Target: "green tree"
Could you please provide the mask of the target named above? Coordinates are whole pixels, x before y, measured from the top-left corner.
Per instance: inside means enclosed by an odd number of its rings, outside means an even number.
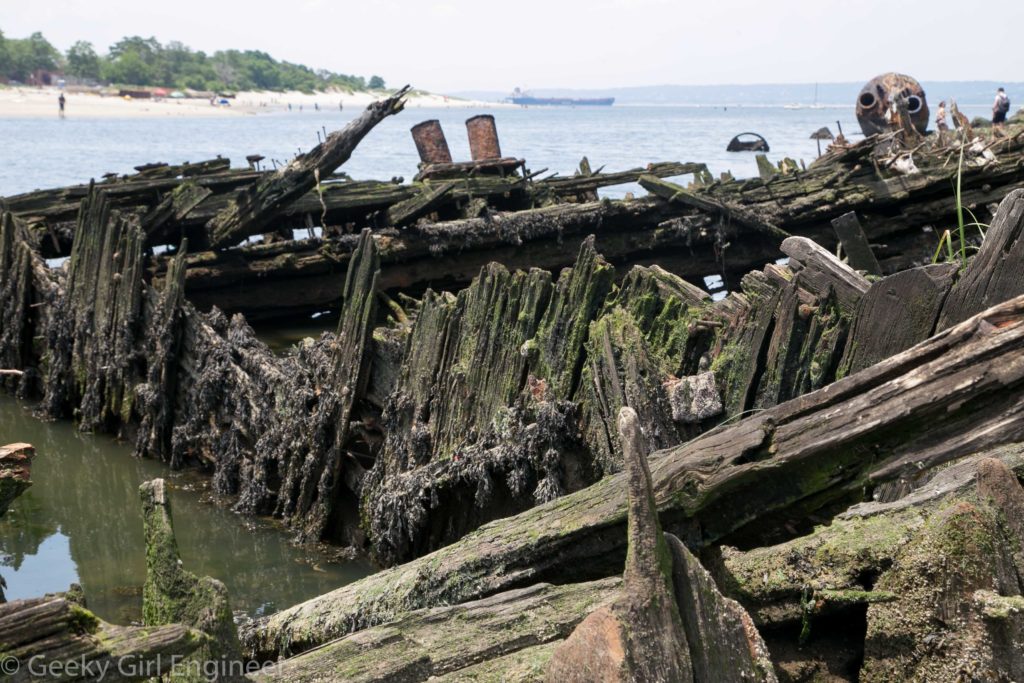
[[[8,78],[24,82],[28,81],[38,71],[53,71],[57,69],[61,54],[37,31],[26,39],[6,39],[6,43],[9,59],[9,65],[7,71]]]
[[[66,52],[67,73],[72,76],[83,79],[98,79],[100,75],[100,60],[92,44],[86,41],[77,41]]]
[[[109,56],[112,60],[116,60],[126,53],[135,53],[144,61],[151,64],[155,62],[156,56],[162,49],[161,44],[153,37],[146,39],[139,36],[126,36],[109,48]]]
[[[51,44],[46,40],[40,32],[35,32],[26,40],[28,53],[30,57],[32,70],[34,71],[39,70],[52,71],[57,70],[61,57],[60,52]]]
[[[117,59],[105,62],[102,71],[102,76],[105,82],[134,85],[150,85],[152,81],[152,69],[137,52],[128,51],[121,54]]]
[[[0,80],[7,78],[11,65],[10,60],[10,56],[7,43],[5,39],[2,31],[0,31]]]
[[[368,85],[369,88],[378,90],[386,88],[385,83],[383,78],[374,74],[370,79]]]

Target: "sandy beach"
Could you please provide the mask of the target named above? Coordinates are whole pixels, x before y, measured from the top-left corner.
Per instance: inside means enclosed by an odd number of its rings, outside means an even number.
[[[342,92],[311,93],[289,92],[240,92],[230,101],[230,106],[213,106],[206,99],[127,99],[111,95],[81,92],[66,92],[66,116],[78,118],[218,117],[244,116],[287,110],[289,103],[293,109],[326,109],[351,108],[362,109],[370,103],[385,96],[383,92]],[[58,117],[58,88],[0,87],[0,118],[39,118]],[[408,99],[407,108],[493,108],[513,105],[465,100],[441,95],[416,93]]]

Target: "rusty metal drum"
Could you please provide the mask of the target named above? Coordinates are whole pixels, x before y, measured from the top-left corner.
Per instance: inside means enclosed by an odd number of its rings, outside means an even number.
[[[471,118],[466,121],[472,160],[477,161],[501,158],[501,154],[494,116],[489,115],[479,115]]]
[[[426,120],[412,127],[411,131],[421,162],[429,164],[438,163],[451,163],[452,159],[448,145],[439,120]]]

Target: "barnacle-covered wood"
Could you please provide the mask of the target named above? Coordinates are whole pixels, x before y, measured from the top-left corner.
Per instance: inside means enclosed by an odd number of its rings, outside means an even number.
[[[909,479],[940,463],[1001,443],[1024,439],[1024,418],[1019,399],[1024,379],[1024,298],[1018,298],[985,312],[871,368],[653,456],[651,465],[655,490],[664,525],[695,545],[713,544],[753,522],[779,516],[801,519],[816,510],[839,507],[864,495],[864,489],[887,479]],[[621,474],[607,477],[586,489],[486,526],[422,559],[383,572],[276,615],[248,633],[247,647],[260,654],[298,652],[357,627],[378,622],[399,611],[484,596],[531,580],[591,578],[607,574],[624,557],[625,485]]]

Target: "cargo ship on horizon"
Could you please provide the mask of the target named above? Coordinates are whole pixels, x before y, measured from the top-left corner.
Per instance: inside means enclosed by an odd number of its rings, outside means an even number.
[[[610,106],[615,102],[615,97],[601,98],[538,97],[533,96],[528,93],[516,88],[508,100],[517,105],[527,106],[531,105],[550,106]]]

